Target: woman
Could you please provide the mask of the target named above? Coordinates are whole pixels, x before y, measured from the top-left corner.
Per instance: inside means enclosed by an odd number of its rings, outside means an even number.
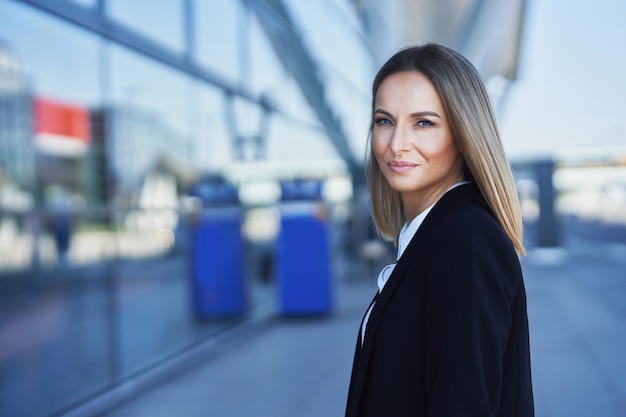
[[[521,217],[513,178],[502,147],[494,115],[484,86],[472,63],[456,52],[435,43],[402,49],[385,63],[374,80],[368,173],[373,216],[380,235],[398,245],[398,262],[384,268],[378,278],[379,290],[367,311],[359,332],[348,397],[346,417],[488,416],[524,417],[534,415],[530,368],[526,297],[518,256],[523,254]]]

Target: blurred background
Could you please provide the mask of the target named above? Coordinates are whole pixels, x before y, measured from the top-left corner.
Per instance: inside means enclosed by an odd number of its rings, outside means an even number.
[[[394,249],[378,240],[370,220],[363,168],[371,106],[371,82],[378,67],[403,44],[437,41],[466,54],[484,78],[499,118],[503,141],[516,177],[525,221],[528,255],[523,261],[528,288],[538,416],[624,416],[626,407],[626,285],[626,57],[624,53],[626,5],[623,1],[441,0],[0,0],[0,416],[99,415],[129,399],[122,392],[148,391],[164,374],[185,368],[183,359],[225,334],[259,318],[316,317],[323,326],[351,314],[336,343],[342,359],[336,401],[316,415],[341,415],[358,321],[375,289],[376,268],[394,256]],[[279,413],[237,414],[234,401],[230,411],[210,415],[284,415]],[[248,354],[258,355],[250,341]]]

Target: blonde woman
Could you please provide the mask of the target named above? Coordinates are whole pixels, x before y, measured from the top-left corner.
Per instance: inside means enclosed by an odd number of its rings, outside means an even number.
[[[521,216],[512,174],[504,153],[490,101],[479,75],[470,62],[457,52],[436,43],[402,49],[384,64],[374,80],[368,175],[374,221],[381,236],[394,242],[398,249],[397,262],[384,268],[378,276],[378,291],[366,312],[359,331],[346,410],[347,417],[492,416],[523,417],[534,415],[525,289],[518,257],[523,253]]]

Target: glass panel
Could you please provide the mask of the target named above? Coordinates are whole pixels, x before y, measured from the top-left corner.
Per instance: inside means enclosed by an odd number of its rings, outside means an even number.
[[[232,120],[234,147],[236,154],[236,159],[242,161],[252,161],[264,158],[266,154],[267,124],[269,116],[255,103],[235,97],[233,97],[227,102],[227,106],[232,112]]]
[[[200,173],[192,164],[193,145],[189,120],[191,83],[189,78],[164,66],[113,44],[110,49],[111,103],[107,119],[109,130],[107,149],[112,177],[115,206],[116,250],[119,257],[127,260],[119,264],[117,271],[118,280],[119,322],[121,346],[120,360],[121,372],[125,376],[143,369],[191,344],[195,335],[194,322],[190,319],[189,280],[189,233],[183,205],[183,194],[190,181]]]
[[[0,183],[0,376],[0,415],[32,417],[51,414],[106,386],[110,370],[110,338],[107,311],[107,269],[90,265],[79,266],[77,249],[98,251],[88,230],[94,231],[103,220],[85,213],[98,189],[94,181],[97,176],[89,161],[97,145],[91,122],[102,110],[100,94],[99,39],[34,9],[15,2],[0,1],[0,146],[0,170],[3,174]]]
[[[0,415],[29,417],[48,415],[78,399],[105,387],[109,373],[109,341],[106,332],[107,328],[105,280],[105,271],[97,269],[49,270],[45,275],[26,273],[2,274],[0,286],[0,387]]]
[[[69,213],[81,210],[94,203],[106,192],[101,187],[101,172],[91,162],[100,149],[98,137],[92,129],[92,122],[101,112],[99,85],[99,44],[96,38],[15,3],[1,2],[0,7],[0,37],[6,42],[0,46],[2,82],[0,95],[0,167],[7,175],[0,188],[0,209],[23,212],[37,206],[43,209],[41,218],[25,216],[26,221],[16,222],[8,218],[2,220],[4,236],[21,236],[22,245],[15,245],[8,252],[9,264],[0,256],[0,268],[28,267],[31,262],[48,267],[65,260],[75,261],[72,242],[77,230],[69,219]]]
[[[0,37],[4,42],[0,47],[0,53],[4,58],[0,64],[0,71],[3,75],[0,90],[0,105],[4,111],[0,117],[0,167],[9,174],[8,182],[13,188],[10,192],[21,204],[31,201],[45,207],[55,204],[51,200],[50,189],[60,190],[76,203],[85,200],[85,194],[90,185],[78,174],[87,168],[86,163],[92,146],[91,133],[89,129],[91,113],[97,111],[100,101],[98,75],[98,46],[97,39],[41,15],[33,13],[23,6],[9,2],[1,2],[0,7]],[[32,30],[33,26],[38,28],[36,34]]]
[[[111,65],[111,108],[108,117],[109,134],[107,151],[110,161],[116,197],[127,203],[137,202],[140,207],[147,205],[170,206],[175,205],[177,196],[169,186],[163,185],[170,191],[162,191],[158,201],[153,202],[151,193],[146,174],[159,168],[170,169],[170,177],[176,172],[176,168],[183,167],[189,158],[190,152],[188,108],[188,92],[187,79],[177,72],[118,46],[112,46],[110,51]]]
[[[245,11],[242,7],[240,1],[226,0],[214,0],[210,1],[194,0],[196,60],[203,65],[229,80],[240,80],[242,63],[240,59],[242,35],[246,29],[241,23],[245,23],[244,15]]]
[[[94,37],[40,13],[34,13],[31,8],[14,2],[1,1],[0,6],[0,36],[9,50],[13,51],[14,57],[22,66],[21,72],[31,75],[31,83],[29,87],[37,94],[88,107],[100,103],[98,60],[98,39]]]
[[[180,52],[184,51],[184,30],[183,28],[184,18],[183,0],[108,0],[106,4],[106,11],[111,17],[120,23],[128,26],[176,51]]]
[[[68,0],[70,1],[87,7],[92,8],[96,7],[97,3],[98,5],[98,0]]]
[[[317,128],[305,125],[301,123],[285,117],[273,116],[271,120],[268,136],[268,144],[267,142],[268,155],[267,159],[272,162],[286,163],[297,168],[299,166],[306,170],[309,165],[305,162],[311,162],[315,165],[319,163],[321,167],[328,161],[333,161],[332,165],[339,157],[328,136],[325,131]],[[296,177],[300,176],[297,172],[293,172]]]
[[[186,257],[174,256],[145,261],[131,261],[120,264],[118,270],[118,280],[117,297],[119,309],[120,358],[121,373],[124,377],[147,368],[191,345],[195,334],[190,306],[188,266]]]
[[[327,93],[327,100],[333,108],[338,116],[345,135],[346,135],[353,154],[358,158],[362,158],[366,154],[367,142],[371,117],[371,96],[364,93],[364,90],[359,88],[354,84],[345,80],[338,74],[327,74],[325,81],[325,86]]]
[[[267,37],[257,18],[248,11],[249,30],[248,35],[250,62],[249,67],[254,70],[248,72],[248,76],[243,79],[243,82],[254,91],[261,94],[268,94],[275,100],[281,99],[281,92],[285,76],[288,76],[270,41]]]
[[[303,2],[296,0],[288,0],[285,5],[293,16],[297,27],[310,51],[321,65],[328,67],[341,74],[346,82],[351,82],[368,92],[374,69],[372,60],[367,51],[364,39],[360,34],[356,18],[350,11],[351,7],[341,6],[339,1],[319,2]],[[320,30],[319,22],[324,22],[324,30]],[[337,42],[338,38],[342,42]]]
[[[223,93],[219,90],[206,84],[196,83],[194,87],[194,99],[197,104],[192,107],[193,145],[193,165],[203,172],[218,172],[234,160],[233,144],[230,135],[225,107],[226,102]]]
[[[373,59],[366,47],[363,38],[359,33],[358,23],[351,7],[346,7],[346,3],[339,0],[327,2],[302,2],[290,0],[285,3],[294,17],[305,41],[319,66],[319,70],[324,82],[327,102],[339,116],[354,154],[360,157],[364,155],[369,124],[371,100],[370,85],[374,75]],[[324,30],[319,30],[319,22],[325,22]],[[341,38],[341,43],[335,40]]]
[[[319,120],[306,100],[298,84],[284,68],[271,43],[256,18],[251,16],[249,20],[250,63],[249,67],[253,69],[243,80],[255,92],[268,98],[271,103],[296,118],[314,124],[319,124]]]

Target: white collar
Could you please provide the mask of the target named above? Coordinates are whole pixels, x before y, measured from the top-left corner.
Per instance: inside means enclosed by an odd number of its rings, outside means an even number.
[[[436,202],[424,210],[409,223],[410,224],[405,223],[402,228],[399,234],[398,243],[397,260],[399,260],[402,255],[426,217],[436,203]],[[381,291],[392,273],[395,266],[395,263],[386,266],[379,274],[377,282],[380,291]],[[445,191],[447,192],[461,185],[467,184],[471,181],[462,181],[453,185]]]
[[[398,247],[397,260],[399,260],[403,253],[406,248],[421,225],[428,214],[434,206],[436,202],[424,210],[411,221],[410,224],[405,223],[402,228],[399,235],[398,242]],[[471,182],[469,181],[462,181],[457,183],[456,183],[446,190],[446,193],[455,188],[461,185],[468,184]]]

